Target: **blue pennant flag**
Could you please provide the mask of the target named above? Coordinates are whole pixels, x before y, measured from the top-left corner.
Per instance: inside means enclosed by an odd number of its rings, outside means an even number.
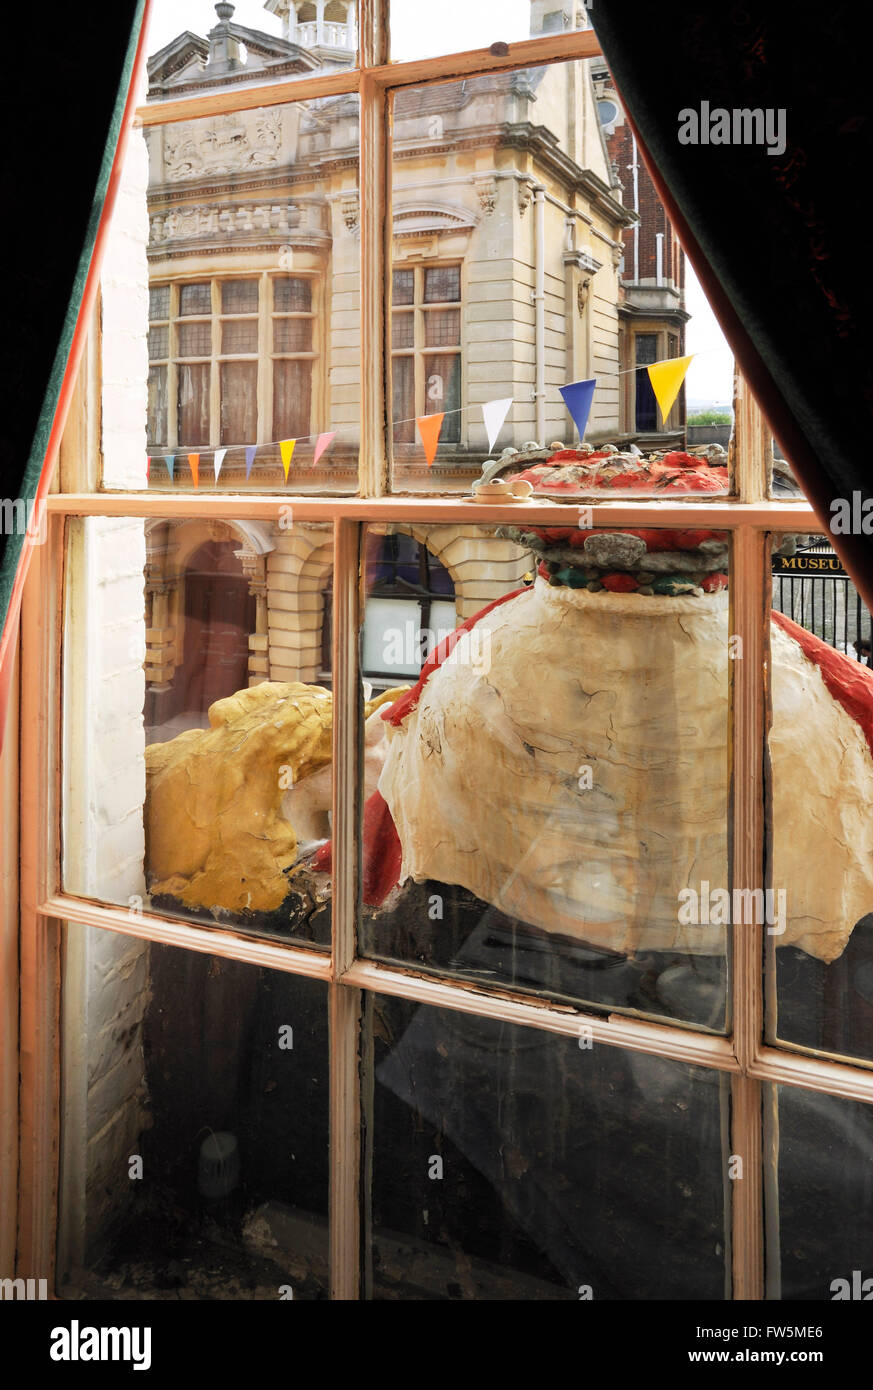
[[[164,456],[165,464],[166,462],[167,470],[172,483],[174,480],[174,467],[175,457],[172,453]]]
[[[593,378],[570,383],[559,389],[565,404],[576,425],[581,442],[583,437],[587,424],[597,379]]]
[[[256,452],[258,446],[254,445],[252,446],[246,446],[245,450],[246,464],[246,479],[248,482],[252,468]]]

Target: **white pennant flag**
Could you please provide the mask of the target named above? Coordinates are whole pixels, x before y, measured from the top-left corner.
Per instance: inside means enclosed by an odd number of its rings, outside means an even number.
[[[217,483],[225,455],[228,449],[224,448],[215,451],[214,456],[214,468],[215,482]]]
[[[502,427],[513,401],[512,397],[501,399],[493,400],[482,405],[483,417],[488,438],[488,445],[489,453],[493,450],[496,439]]]

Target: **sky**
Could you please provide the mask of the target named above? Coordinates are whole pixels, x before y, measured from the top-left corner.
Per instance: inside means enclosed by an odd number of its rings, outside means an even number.
[[[392,0],[392,57],[399,60],[424,57],[448,51],[488,46],[497,39],[512,42],[529,36],[529,0],[441,0],[432,11],[418,0]],[[686,353],[697,354],[686,376],[686,401],[729,403],[732,395],[732,355],[689,263],[686,270],[686,308],[692,316],[686,327]],[[211,0],[153,0],[148,52],[153,53],[186,29],[203,36],[218,21]],[[263,8],[263,0],[237,0],[233,22],[269,33],[281,35],[281,20]],[[429,34],[422,18],[431,12],[439,16],[432,29],[433,41],[428,43]]]

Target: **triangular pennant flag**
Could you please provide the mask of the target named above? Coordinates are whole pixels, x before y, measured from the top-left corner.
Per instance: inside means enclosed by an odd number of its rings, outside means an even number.
[[[660,409],[663,427],[675,401],[694,355],[649,364],[647,368],[651,385]]]
[[[489,453],[493,450],[496,439],[502,427],[509,409],[513,402],[513,398],[492,400],[482,405],[483,418],[488,438],[488,447]]]
[[[428,466],[432,465],[438,443],[445,412],[416,418],[416,422],[422,442]]]
[[[146,455],[146,471],[147,481],[150,481],[150,463],[151,461],[150,456]]]
[[[189,453],[187,457],[190,467],[195,488],[199,487],[199,461],[200,457],[199,453]]]
[[[296,443],[296,439],[282,440],[279,445],[285,480],[287,484],[289,470],[292,457]]]
[[[329,445],[335,436],[336,432],[320,433],[316,442],[312,467],[316,466],[322,454]]]
[[[227,450],[226,448],[214,451],[214,473],[216,485],[218,482],[220,473]]]
[[[246,469],[246,479],[248,482],[252,468],[258,445],[253,445],[245,447]]]
[[[596,383],[596,378],[592,378],[570,383],[559,389],[565,404],[575,423],[581,440],[584,436],[587,424]]]
[[[174,469],[175,457],[172,453],[164,456],[167,469],[171,482],[174,482]]]

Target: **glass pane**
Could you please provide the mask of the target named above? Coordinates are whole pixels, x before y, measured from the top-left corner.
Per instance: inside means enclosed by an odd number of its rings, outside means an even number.
[[[299,438],[306,436],[309,430],[312,363],[308,360],[285,359],[273,361],[274,403],[273,432],[277,440],[290,437]]]
[[[415,358],[409,357],[394,357],[391,364],[393,399],[393,439],[395,443],[412,444],[415,439]]]
[[[149,317],[153,320],[168,319],[170,311],[170,285],[152,286],[149,292]]]
[[[211,353],[211,321],[196,321],[188,324],[180,324],[178,328],[178,352],[180,357],[209,357]]]
[[[328,1046],[325,986],[281,972],[77,926],[67,928],[62,1002],[64,1071],[58,1291],[63,1298],[94,1300],[269,1300],[328,1297]]]
[[[410,305],[414,303],[414,270],[394,270],[392,278],[392,297],[394,305]]]
[[[358,64],[358,0],[276,0],[238,0],[233,10],[220,12],[217,20],[209,5],[180,6],[179,0],[154,0],[149,23],[149,101],[154,101],[237,88],[240,82],[263,85],[347,69]]]
[[[460,437],[460,415],[459,408],[461,384],[461,359],[459,354],[424,356],[426,407],[428,414],[445,410],[446,416],[441,433],[441,439],[448,443],[457,442]]]
[[[165,325],[149,328],[148,344],[150,360],[156,358],[160,359],[168,357],[169,328]]]
[[[426,268],[424,274],[424,303],[434,303],[446,301],[456,301],[460,299],[460,267],[456,266]]]
[[[770,632],[772,684],[769,748],[772,801],[771,853],[773,894],[783,902],[782,928],[768,941],[769,970],[776,976],[768,1020],[768,1039],[873,1063],[873,846],[869,810],[873,796],[873,619],[827,538],[820,535],[777,536],[773,564],[773,613]]]
[[[258,325],[256,320],[232,320],[223,322],[222,327],[221,348],[222,354],[245,353],[256,353],[258,349]],[[246,435],[245,439],[250,439],[252,435]]]
[[[274,338],[273,345],[274,352],[309,352],[312,347],[312,320],[299,318],[282,318],[274,320],[273,327]]]
[[[393,99],[392,220],[392,329],[394,350],[414,350],[414,404],[393,403],[390,485],[395,492],[467,494],[482,477],[523,475],[538,495],[583,498],[612,495],[643,498],[727,493],[734,361],[643,164],[608,69],[600,60],[559,63],[397,91]],[[426,391],[431,349],[459,348],[456,381],[439,406]],[[513,28],[512,6],[463,6],[462,46],[467,49],[484,14],[492,14],[494,38]],[[570,23],[570,9],[528,4],[519,18],[525,33],[559,29]],[[438,449],[430,460],[414,417],[442,413]],[[450,6],[431,27],[441,36],[451,32]],[[428,32],[427,15],[417,6],[416,35]],[[396,310],[417,314],[414,335]],[[408,379],[398,388],[409,397]]]
[[[296,523],[291,508],[278,507],[275,520],[245,521],[88,518],[68,522],[67,627],[65,640],[64,885],[68,891],[140,912],[151,908],[173,916],[322,947],[330,940],[330,875],[313,860],[330,836],[332,699],[330,671],[321,664],[326,598],[333,572],[331,525]]]
[[[411,348],[414,344],[414,314],[409,312],[404,313],[394,312],[392,316],[392,348]]]
[[[148,385],[148,417],[147,438],[149,447],[158,447],[165,442],[167,435],[168,395],[167,394],[167,369],[165,365],[150,366]]]
[[[312,307],[311,298],[311,280],[298,277],[276,277],[273,282],[274,302],[273,306],[275,311],[310,311]]]
[[[240,280],[224,281],[221,286],[221,305],[223,313],[256,313],[258,309],[258,297],[259,289],[257,280]]]
[[[238,444],[254,437],[257,430],[257,388],[258,364],[254,362],[225,362],[220,364],[221,414],[221,444],[226,445]]]
[[[729,633],[727,533],[704,530],[541,528],[528,523],[502,527],[415,525],[414,538],[453,585],[454,613],[426,570],[392,569],[379,527],[368,528],[362,674],[368,688],[392,690],[390,706],[368,717],[364,727],[365,768],[360,946],[366,955],[543,995],[724,1031],[730,921],[756,911],[757,899],[731,893],[727,837]],[[445,627],[463,625],[444,642]]]
[[[436,11],[424,9],[414,0],[390,0],[391,58],[396,61],[410,60],[487,47],[496,42],[512,43],[562,31],[588,28],[587,6],[575,0],[568,4],[565,0],[477,0],[473,6],[466,0],[444,0]]]
[[[358,97],[349,93],[148,127],[136,136],[123,172],[124,196],[117,201],[107,253],[119,272],[107,275],[103,303],[104,397],[118,401],[117,415],[103,438],[102,481],[106,488],[187,489],[196,485],[185,455],[194,451],[204,453],[197,486],[206,489],[348,494],[357,491],[361,404],[358,158],[359,142]],[[236,89],[245,69],[207,56],[223,30],[219,22],[200,49],[185,31],[152,71],[152,99],[173,91]],[[166,428],[146,442],[149,325],[151,353],[167,363],[166,391],[172,403]],[[339,62],[326,40],[305,56],[307,70],[322,73]],[[282,42],[271,75],[293,68],[302,52],[294,40]],[[257,358],[258,372],[220,372],[221,358]],[[297,441],[287,484],[279,444],[289,436]],[[339,22],[330,3],[324,10],[324,34],[349,22],[348,4]],[[273,366],[274,355],[311,354],[308,363]],[[254,35],[248,58],[260,66],[266,38]],[[151,313],[167,316],[148,325],[145,294],[151,285]],[[228,384],[244,383],[245,398],[233,402]],[[222,41],[241,43],[242,19]],[[187,370],[194,359],[208,365],[200,373]],[[124,363],[122,384],[111,374]]]
[[[179,364],[177,371],[178,392],[177,397],[177,434],[181,446],[196,447],[209,444],[209,411],[210,367],[208,362],[188,365]]]
[[[378,995],[368,997],[372,1112],[364,1117],[372,1176],[367,1275],[369,1297],[390,1300],[728,1299],[727,1084],[716,1072],[512,1025]]]
[[[428,313],[424,316],[425,330],[425,345],[429,347],[434,346],[451,346],[459,343],[460,337],[460,313],[456,310],[439,310]],[[394,315],[396,322],[398,316]]]
[[[182,284],[179,293],[179,315],[185,315],[211,313],[211,287],[210,282],[196,284]]]
[[[767,1211],[767,1295],[769,1299],[823,1301],[869,1301],[873,1295],[871,1256],[873,1245],[873,1106],[789,1086],[765,1087],[765,1134],[768,1150],[776,1155],[776,1166],[765,1187]]]

